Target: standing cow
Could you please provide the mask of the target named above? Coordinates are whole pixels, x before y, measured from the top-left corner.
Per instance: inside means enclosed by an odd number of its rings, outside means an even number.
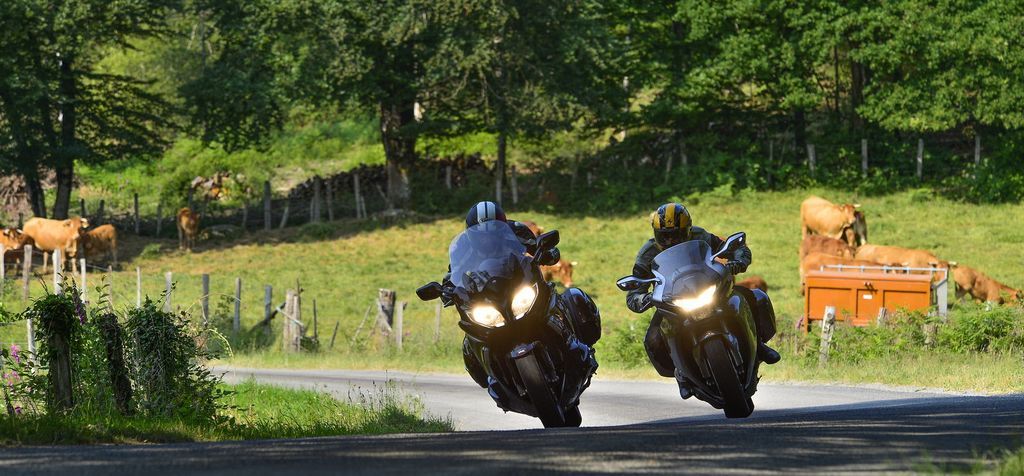
[[[77,255],[78,246],[83,234],[83,230],[88,227],[88,219],[80,217],[74,217],[69,219],[59,220],[40,218],[32,218],[24,224],[23,232],[33,240],[37,249],[46,252],[53,252],[60,249],[62,261],[69,259],[74,259]],[[72,261],[73,269],[77,267],[76,262]]]
[[[855,249],[843,240],[830,238],[822,235],[806,235],[801,243],[799,256],[801,261],[809,254],[818,252],[849,259],[855,258]]]
[[[957,300],[962,300],[968,294],[974,299],[981,301],[1001,304],[1005,303],[1003,292],[1008,293],[1010,301],[1018,302],[1024,299],[1024,292],[1010,287],[991,278],[978,270],[963,265],[959,265],[953,268],[953,276],[955,284],[955,292]]]
[[[880,263],[886,266],[921,268],[937,267],[948,268],[949,263],[940,259],[930,252],[923,250],[881,245],[864,245],[857,249],[855,255],[856,259],[868,260]]]
[[[24,246],[29,245],[35,246],[32,238],[25,234],[21,230],[5,228],[0,233],[0,245],[2,245],[4,250],[4,264],[16,263],[20,263],[23,257],[23,252]]]
[[[801,205],[801,223],[802,239],[811,234],[819,234],[830,238],[845,240],[850,247],[857,247],[867,243],[867,226],[863,213],[858,211],[860,204],[851,204],[837,205],[821,197],[811,196],[804,200]]]
[[[117,232],[113,225],[105,224],[88,231],[82,235],[82,246],[85,257],[90,260],[95,259],[100,256],[107,257],[109,254],[113,266],[117,268]]]
[[[195,239],[198,233],[199,223],[199,215],[188,207],[183,207],[177,213],[176,221],[178,230],[179,240],[179,248],[191,250],[195,243]]]

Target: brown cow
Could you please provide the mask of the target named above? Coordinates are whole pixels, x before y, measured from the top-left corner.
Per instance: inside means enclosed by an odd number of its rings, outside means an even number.
[[[179,248],[191,250],[195,243],[196,236],[198,235],[199,221],[199,215],[188,207],[183,207],[177,213],[177,217],[176,221],[179,235]]]
[[[746,278],[735,283],[737,285],[745,287],[752,290],[755,289],[759,289],[765,292],[768,292],[768,286],[766,282],[762,276],[753,275]]]
[[[856,210],[860,205],[856,204],[837,205],[818,196],[811,196],[803,201],[801,205],[801,225],[802,239],[810,234],[818,234],[837,239],[844,239],[852,248],[867,243],[866,223],[863,219],[863,214],[858,214]]]
[[[953,268],[953,277],[955,284],[956,299],[961,300],[968,294],[976,300],[1001,304],[1006,302],[1002,296],[1003,292],[1009,293],[1009,301],[1019,302],[1024,296],[1024,291],[1012,288],[993,279],[978,270],[963,265],[959,265]]]
[[[855,259],[855,249],[842,240],[830,238],[822,235],[806,235],[802,240],[799,254],[801,262],[808,254],[818,252],[849,259]]]
[[[63,262],[69,258],[74,259],[77,255],[78,245],[84,229],[88,227],[88,219],[79,217],[74,217],[69,219],[59,220],[40,218],[32,218],[24,224],[23,232],[34,240],[36,248],[47,253],[60,249]],[[73,269],[75,263],[73,260]]]
[[[544,231],[544,228],[539,226],[535,222],[531,221],[519,221],[523,224],[534,233],[534,235],[539,237]]]
[[[25,245],[35,245],[31,237],[25,234],[20,230],[4,228],[0,234],[0,244],[4,249],[4,264],[16,263],[20,263],[24,255],[23,249]]]
[[[540,266],[540,269],[543,275],[545,281],[552,281],[557,280],[561,282],[565,288],[573,287],[573,280],[572,276],[573,272],[573,267],[579,263],[575,262],[569,262],[564,259],[560,259],[556,265],[548,266]]]
[[[865,260],[873,261],[886,266],[921,268],[936,267],[948,267],[949,263],[940,259],[930,252],[922,250],[891,246],[873,245],[865,245],[858,248],[855,253],[855,258]]]
[[[801,288],[801,294],[803,294],[806,282],[805,277],[807,272],[820,269],[825,266],[835,265],[856,266],[869,266],[876,267],[882,265],[873,261],[854,259],[850,259],[817,252],[808,254],[805,258],[801,260],[800,270]],[[824,269],[829,271],[829,268]]]
[[[113,225],[106,224],[97,227],[82,235],[82,247],[86,258],[91,260],[99,256],[105,256],[109,255],[112,259],[112,263],[116,268],[117,264],[117,232]]]

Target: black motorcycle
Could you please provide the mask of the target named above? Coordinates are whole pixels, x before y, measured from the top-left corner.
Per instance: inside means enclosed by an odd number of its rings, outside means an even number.
[[[559,243],[558,231],[552,231],[538,236],[536,252],[531,256],[505,222],[487,221],[470,227],[454,239],[450,247],[450,278],[443,284],[432,282],[417,289],[417,295],[424,301],[440,298],[445,306],[456,306],[461,317],[459,325],[466,334],[467,367],[480,365],[487,374],[486,382],[477,382],[486,387],[500,408],[541,418],[544,427],[578,427],[582,420],[578,407],[580,395],[588,386],[598,366],[592,348],[600,333],[600,316],[591,299],[579,289],[571,288],[562,294],[555,293],[553,285],[544,281],[538,267],[538,261]]]
[[[773,307],[766,293],[737,286],[734,293],[733,277],[727,267],[717,262],[715,258],[740,247],[745,241],[745,233],[738,233],[729,237],[721,250],[714,254],[709,244],[699,240],[687,241],[671,247],[656,256],[651,267],[655,278],[642,279],[631,276],[620,279],[616,285],[623,291],[635,290],[646,284],[654,284],[651,303],[662,317],[660,331],[668,346],[674,368],[674,377],[700,399],[725,412],[728,418],[748,417],[753,411],[752,395],[756,392],[759,365],[758,342],[766,342],[775,334],[775,319]]]

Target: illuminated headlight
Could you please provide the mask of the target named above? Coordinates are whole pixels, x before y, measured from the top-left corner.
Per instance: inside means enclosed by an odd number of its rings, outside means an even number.
[[[691,298],[683,298],[674,300],[674,304],[686,312],[692,312],[707,306],[712,303],[717,287],[714,285],[700,293],[697,297]]]
[[[512,300],[511,308],[516,320],[520,318],[530,311],[536,300],[537,296],[537,285],[535,284],[531,286],[524,286],[517,291]]]
[[[469,316],[471,320],[485,327],[500,327],[504,325],[505,321],[502,315],[494,306],[488,305],[477,305],[471,309]]]

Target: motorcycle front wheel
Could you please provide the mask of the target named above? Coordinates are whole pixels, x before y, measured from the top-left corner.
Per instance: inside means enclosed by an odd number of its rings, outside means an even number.
[[[753,412],[753,403],[745,394],[744,389],[730,357],[724,343],[719,340],[710,340],[704,347],[705,354],[713,377],[725,404],[723,408],[727,418],[745,418]]]
[[[514,360],[530,399],[534,406],[539,417],[545,428],[560,427],[566,426],[566,418],[552,391],[548,385],[544,373],[534,355],[530,354]]]

